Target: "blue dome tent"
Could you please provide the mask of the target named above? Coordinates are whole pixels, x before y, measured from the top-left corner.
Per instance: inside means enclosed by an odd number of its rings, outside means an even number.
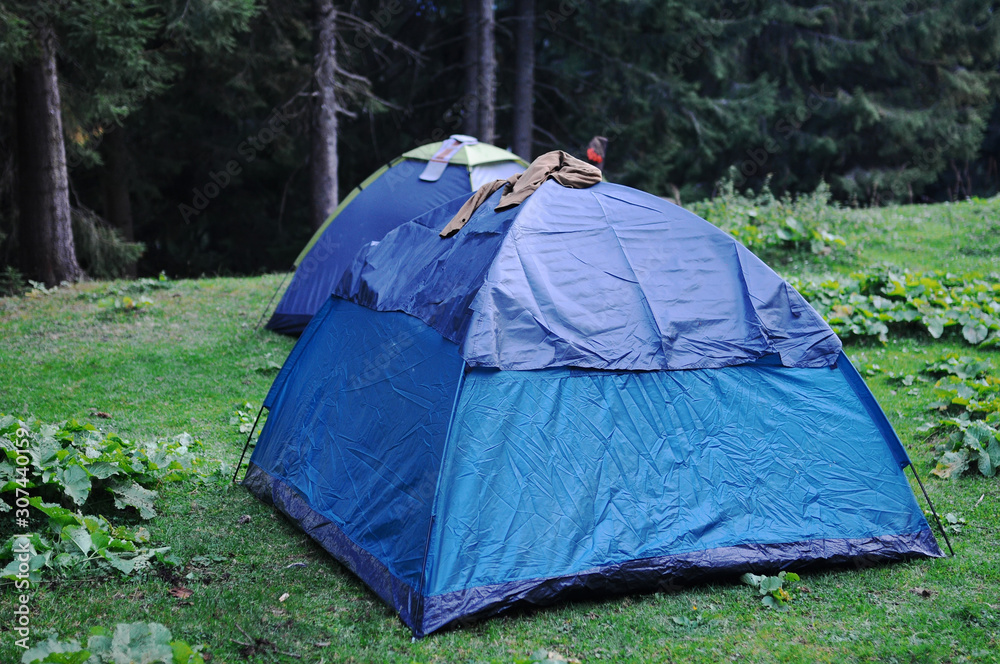
[[[316,232],[296,259],[292,279],[267,324],[267,328],[283,334],[298,335],[329,297],[342,274],[360,248],[369,242],[381,240],[386,233],[410,219],[457,197],[466,197],[484,182],[522,172],[527,163],[512,153],[463,135],[457,135],[443,142],[431,143],[407,152],[376,171],[345,197],[334,212]]]
[[[634,189],[606,183],[575,190],[547,180],[523,204],[498,212],[499,190],[449,239],[438,236],[463,201],[454,201],[406,223],[360,253],[296,345],[265,399],[270,413],[243,481],[254,494],[277,507],[381,596],[419,637],[459,620],[489,616],[518,605],[542,605],[584,593],[652,591],[667,581],[706,574],[774,571],[816,563],[942,556],[902,470],[911,463],[896,434],[826,323],[789,285],[729,235],[681,208]]]

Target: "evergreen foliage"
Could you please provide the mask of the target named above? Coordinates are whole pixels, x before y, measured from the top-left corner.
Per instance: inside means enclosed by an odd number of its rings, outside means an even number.
[[[128,276],[130,267],[139,259],[146,247],[141,243],[131,243],[124,241],[116,230],[110,227],[98,216],[90,210],[80,208],[73,210],[72,216],[74,240],[80,265],[90,277],[100,279],[114,279]]]
[[[832,199],[851,206],[996,194],[999,187],[1000,113],[994,110],[1000,58],[1000,21],[986,0],[838,0],[831,3],[749,0],[540,0],[536,1],[534,127],[535,153],[557,148],[579,153],[594,134],[610,138],[605,172],[608,179],[688,202],[711,198],[719,179],[734,172],[734,189],[761,191],[766,181],[777,199],[829,184]],[[32,21],[50,21],[59,35],[63,112],[71,184],[80,204],[108,218],[101,147],[108,132],[122,132],[131,160],[129,180],[136,238],[148,247],[139,265],[144,274],[246,273],[287,267],[309,237],[309,104],[313,70],[315,16],[312,0],[141,0],[133,2],[86,0],[9,0],[0,7],[0,224],[0,263],[9,264],[16,240],[12,78],[15,66],[30,54]],[[347,192],[371,172],[404,150],[457,133],[478,102],[463,91],[463,1],[357,0],[337,6],[340,191]],[[512,142],[516,1],[497,2],[497,145]]]

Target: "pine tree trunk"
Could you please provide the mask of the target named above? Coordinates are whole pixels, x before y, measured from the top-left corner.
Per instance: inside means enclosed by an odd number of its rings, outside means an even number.
[[[21,266],[26,277],[54,286],[63,281],[75,281],[85,276],[77,261],[73,240],[65,149],[63,139],[60,98],[56,65],[56,43],[54,31],[44,24],[37,33],[40,56],[25,62],[18,70],[16,76],[17,144],[19,187],[19,219]]]
[[[533,110],[534,68],[535,64],[534,43],[535,13],[535,0],[517,0],[516,9],[515,40],[515,73],[513,103],[514,104],[513,151],[521,157],[530,161],[532,157]]]
[[[313,227],[319,228],[335,210],[338,202],[337,101],[334,81],[336,61],[335,43],[336,11],[332,0],[315,0],[317,19],[317,42],[315,58],[315,96],[313,102],[313,118],[311,159]]]
[[[479,114],[479,43],[480,39],[479,30],[479,12],[481,0],[464,0],[463,28],[464,32],[463,61],[465,103],[463,105],[463,132],[469,136],[479,137]]]
[[[479,50],[479,84],[478,88],[479,114],[479,140],[488,143],[494,143],[496,139],[495,130],[495,98],[496,76],[495,39],[495,18],[493,6],[493,0],[480,0],[479,33],[480,37]]]

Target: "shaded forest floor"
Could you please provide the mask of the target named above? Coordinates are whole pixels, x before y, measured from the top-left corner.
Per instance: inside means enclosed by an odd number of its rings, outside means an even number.
[[[871,567],[853,565],[805,572],[790,610],[781,614],[763,607],[755,590],[728,577],[653,594],[571,603],[460,627],[416,642],[391,610],[306,536],[237,485],[170,483],[160,486],[159,515],[146,524],[156,545],[169,546],[184,565],[137,576],[46,582],[31,599],[33,639],[51,630],[62,636],[84,637],[90,627],[137,621],[164,623],[178,639],[205,644],[214,661],[403,662],[524,662],[539,647],[587,662],[774,662],[996,662],[1000,642],[1000,480],[971,475],[951,482],[933,478],[931,445],[918,430],[933,399],[930,386],[918,383],[904,391],[884,371],[867,379],[916,464],[939,513],[951,513],[967,521],[961,532],[950,534],[956,557]],[[76,418],[140,441],[187,431],[205,443],[207,455],[235,466],[246,437],[230,419],[244,401],[258,407],[294,341],[253,327],[281,278],[278,274],[259,278],[222,278],[175,282],[146,294],[154,303],[132,312],[99,305],[104,297],[114,298],[124,283],[86,283],[35,297],[0,298],[0,412],[55,422]],[[838,229],[852,249],[840,258],[791,257],[774,265],[783,275],[806,276],[865,269],[888,264],[904,268],[1000,273],[1000,221],[973,204],[845,212]],[[977,350],[957,338],[911,337],[849,344],[845,350],[862,369],[876,363],[898,374],[915,372],[926,359],[950,352],[988,361],[1000,371],[1000,351]],[[0,626],[0,662],[20,661],[5,616]],[[0,613],[11,615],[14,591],[9,584],[0,586]],[[248,637],[260,640],[255,653],[239,650]],[[182,599],[170,594],[180,585],[194,592]]]

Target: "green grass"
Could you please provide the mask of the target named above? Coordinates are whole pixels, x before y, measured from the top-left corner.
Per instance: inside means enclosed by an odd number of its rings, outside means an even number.
[[[206,644],[217,662],[245,662],[234,640],[265,639],[251,662],[511,662],[543,647],[588,662],[1000,662],[1000,481],[971,476],[949,483],[930,476],[931,449],[917,431],[932,399],[928,386],[902,387],[889,374],[914,373],[926,359],[951,351],[986,359],[1000,372],[1000,352],[975,350],[953,337],[934,342],[917,337],[851,345],[846,350],[861,368],[878,363],[884,370],[867,379],[911,454],[939,511],[960,514],[970,524],[952,539],[957,557],[870,567],[851,565],[803,573],[806,588],[783,615],[763,608],[754,590],[728,577],[653,593],[571,603],[468,625],[414,642],[394,612],[301,532],[238,486],[187,483],[162,486],[158,516],[148,524],[155,544],[171,546],[186,566],[141,577],[58,581],[44,584],[31,598],[33,638],[51,630],[62,636],[84,637],[88,627],[134,621],[161,621],[180,639]],[[259,406],[275,374],[268,361],[282,363],[293,341],[253,327],[280,278],[186,280],[150,295],[156,304],[138,315],[100,310],[91,294],[108,289],[108,284],[85,284],[36,298],[0,299],[0,411],[54,421],[77,417],[139,440],[187,432],[204,441],[211,456],[235,465],[245,438],[228,422],[237,403],[248,400]],[[991,201],[946,206],[889,208],[877,211],[845,211],[837,230],[856,249],[840,259],[797,258],[775,266],[785,275],[854,270],[885,263],[925,270],[1000,272],[997,205]],[[20,661],[7,617],[0,619],[0,662]],[[15,592],[8,584],[0,587],[0,615],[11,616]],[[678,626],[671,618],[704,616],[695,627]],[[194,592],[188,599],[174,598],[169,591],[181,584]],[[301,660],[275,653],[274,649],[301,655]],[[914,593],[917,588],[930,590],[930,598]],[[0,515],[0,535],[9,518]]]
[[[879,262],[919,270],[945,270],[956,273],[975,272],[1000,272],[1000,198],[929,206],[914,205],[890,207],[874,210],[846,210],[840,229],[858,253],[870,262]]]
[[[842,209],[830,230],[847,241],[849,247],[828,257],[805,255],[784,256],[772,261],[772,265],[786,276],[797,276],[828,272],[848,273],[863,268],[886,265],[918,271],[942,270],[958,274],[971,273],[1000,273],[1000,198],[934,205],[911,205],[869,209]]]

